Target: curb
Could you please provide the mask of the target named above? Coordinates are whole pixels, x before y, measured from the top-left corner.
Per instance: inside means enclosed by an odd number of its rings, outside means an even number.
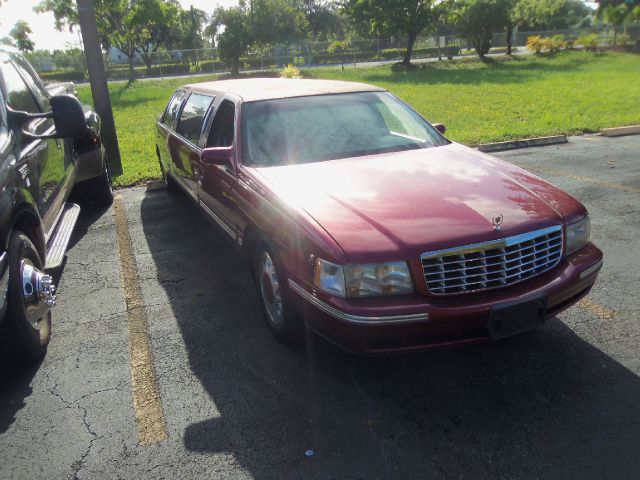
[[[606,128],[601,130],[601,134],[606,137],[614,137],[627,135],[640,134],[640,125],[635,125],[633,126],[628,126],[612,128]]]
[[[568,143],[567,135],[558,135],[556,136],[552,136],[510,141],[477,145],[478,150],[485,153],[502,151],[523,148],[544,146]]]
[[[146,185],[146,190],[149,191],[155,191],[159,190],[164,189],[166,188],[164,182],[160,180],[151,180],[153,181],[148,181]]]

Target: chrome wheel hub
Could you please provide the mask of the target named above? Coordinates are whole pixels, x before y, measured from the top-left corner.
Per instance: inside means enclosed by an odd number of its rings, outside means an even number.
[[[284,322],[283,315],[283,307],[280,287],[274,264],[270,256],[267,252],[262,252],[259,263],[259,278],[261,295],[266,309],[268,319],[272,326],[277,329],[281,328]]]
[[[21,263],[22,295],[27,318],[34,329],[39,330],[41,325],[42,320],[47,318],[50,310],[56,303],[55,287],[51,276],[42,272],[33,265],[29,260],[25,259]]]

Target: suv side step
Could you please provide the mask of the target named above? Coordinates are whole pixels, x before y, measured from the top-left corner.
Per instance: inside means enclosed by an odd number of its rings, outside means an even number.
[[[69,203],[65,203],[63,207],[63,211],[56,226],[55,232],[50,238],[47,247],[47,254],[45,270],[55,269],[61,266],[68,245],[74,228],[80,213],[80,208],[77,204]]]

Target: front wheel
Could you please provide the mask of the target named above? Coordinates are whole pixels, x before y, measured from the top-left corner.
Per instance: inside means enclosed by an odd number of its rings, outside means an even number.
[[[15,231],[10,237],[9,252],[9,285],[7,294],[8,300],[8,313],[2,326],[3,330],[2,334],[19,356],[31,361],[38,360],[45,355],[51,336],[51,308],[55,303],[55,288],[49,275],[44,274],[43,264],[35,247],[28,237],[19,231]]]
[[[289,293],[286,282],[286,278],[278,256],[266,241],[258,242],[254,257],[254,273],[262,308],[268,327],[278,339],[290,345],[295,345],[301,340],[305,325],[297,315],[289,300]]]

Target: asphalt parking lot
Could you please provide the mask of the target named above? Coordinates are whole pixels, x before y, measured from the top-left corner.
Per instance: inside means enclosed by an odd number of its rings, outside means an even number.
[[[65,263],[54,320],[54,338],[43,363],[23,369],[4,359],[0,371],[0,478],[216,478],[295,479],[524,478],[636,479],[640,477],[640,301],[640,236],[640,135],[614,139],[588,136],[570,139],[570,144],[500,153],[500,157],[528,169],[578,197],[590,209],[594,242],[605,251],[605,264],[594,290],[587,299],[537,330],[493,344],[408,356],[370,359],[351,356],[311,337],[306,351],[292,351],[276,342],[265,326],[247,266],[223,237],[184,196],[136,189],[121,190],[114,209],[84,212]]]

